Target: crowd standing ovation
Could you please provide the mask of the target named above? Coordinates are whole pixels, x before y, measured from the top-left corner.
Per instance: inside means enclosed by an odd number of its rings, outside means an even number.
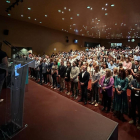
[[[140,67],[139,63],[140,59],[139,47],[138,46],[134,49],[129,48],[125,50],[119,49],[105,49],[104,45],[103,47],[90,48],[90,49],[86,48],[85,51],[71,50],[68,52],[60,52],[55,54],[53,53],[50,57],[49,55],[37,56],[33,54],[29,54],[29,58],[35,60],[35,68],[30,68],[30,76],[36,80],[40,85],[45,84],[49,86],[55,90],[59,90],[70,96],[76,100],[80,97],[79,102],[84,102],[85,106],[88,103],[98,108],[99,102],[103,105],[102,111],[109,113],[111,110],[117,118],[125,122],[124,114],[128,115],[132,114],[131,115],[132,120],[128,123],[136,125],[140,131]],[[131,107],[129,106],[128,91],[131,92],[131,96],[130,100],[131,102]],[[99,97],[100,93],[103,95],[100,102]],[[88,92],[90,94],[88,97]]]

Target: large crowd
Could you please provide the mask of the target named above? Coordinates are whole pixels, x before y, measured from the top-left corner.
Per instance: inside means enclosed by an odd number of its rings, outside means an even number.
[[[129,113],[127,112],[131,112],[132,120],[128,123],[136,125],[139,130],[140,128],[140,71],[140,67],[139,63],[140,59],[139,46],[133,49],[129,48],[125,50],[119,49],[105,49],[105,47],[87,48],[83,51],[73,50],[66,52],[53,53],[51,56],[45,55],[41,57],[30,53],[29,58],[35,60],[35,67],[30,69],[30,76],[36,80],[40,84],[46,84],[55,90],[59,90],[62,92],[66,91],[65,93],[76,100],[77,98],[79,102],[84,102],[85,106],[88,103],[98,108],[99,102],[99,93],[103,94],[102,95],[102,104],[103,106],[102,111],[108,112],[112,111],[116,117],[123,121],[125,120],[124,115]],[[128,91],[131,92],[131,106],[128,107],[129,102],[128,97]],[[90,95],[88,98],[88,92],[89,91]]]

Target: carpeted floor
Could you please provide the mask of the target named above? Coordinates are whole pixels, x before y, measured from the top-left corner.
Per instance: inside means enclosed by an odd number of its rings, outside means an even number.
[[[54,139],[57,131],[57,130],[58,129],[53,127],[53,123],[60,123],[57,120],[56,114],[54,113],[54,121],[52,122],[46,119],[50,119],[46,116],[50,115],[48,114],[51,111],[46,109],[52,104],[49,104],[49,100],[54,100],[53,105],[53,106],[57,105],[57,101],[59,100],[60,102],[59,97],[57,100],[56,96],[47,96],[50,94],[59,94],[63,96],[64,96],[70,100],[72,100],[76,102],[79,104],[78,100],[80,99],[75,100],[68,96],[64,93],[58,92],[60,91],[50,89],[50,87],[48,86],[42,85],[44,86],[39,85],[30,79],[28,89],[25,94],[25,107],[24,120],[28,125],[28,127],[12,139],[15,140],[32,140],[30,139],[39,140],[50,140],[47,136],[48,131],[52,137],[54,134]],[[122,122],[116,118],[114,117],[112,113],[107,114],[102,112],[101,110],[102,106],[100,104],[98,107],[94,107],[94,106],[89,104],[85,105],[83,104],[85,103],[80,103],[80,104],[106,117],[119,123],[119,131],[118,136],[119,134],[119,140],[140,140],[140,132],[135,126],[128,124],[129,119],[126,115],[125,117],[127,121],[126,122]],[[4,112],[4,106],[5,102],[0,104],[0,112]],[[65,107],[66,110],[68,105],[66,101],[63,105],[62,103],[60,107],[61,108]],[[63,133],[67,133],[70,138],[70,133],[72,132],[68,130],[65,132],[61,132]],[[3,115],[0,115],[2,121],[3,119],[4,121]],[[5,94],[2,94],[2,97],[5,98]],[[55,113],[60,113],[59,110]],[[81,135],[78,133],[74,135]],[[90,122],[89,124],[89,129],[90,127]],[[66,118],[62,118],[62,120],[64,119]],[[89,131],[89,135],[91,134]],[[93,131],[92,129],[91,132]],[[85,109],[86,112],[86,108]]]

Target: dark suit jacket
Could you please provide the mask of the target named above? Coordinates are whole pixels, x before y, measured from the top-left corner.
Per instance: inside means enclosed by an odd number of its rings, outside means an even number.
[[[60,77],[64,78],[66,73],[66,67],[64,66],[60,66],[58,72],[58,73],[60,76]]]
[[[83,87],[84,86],[88,86],[88,83],[90,75],[88,72],[84,72],[86,73],[84,75],[82,79],[82,71],[79,75],[79,78],[80,82],[84,83]]]

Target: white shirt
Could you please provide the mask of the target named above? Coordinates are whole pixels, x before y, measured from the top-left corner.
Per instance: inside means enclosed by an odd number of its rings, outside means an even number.
[[[83,78],[86,71],[82,73],[82,78]]]

